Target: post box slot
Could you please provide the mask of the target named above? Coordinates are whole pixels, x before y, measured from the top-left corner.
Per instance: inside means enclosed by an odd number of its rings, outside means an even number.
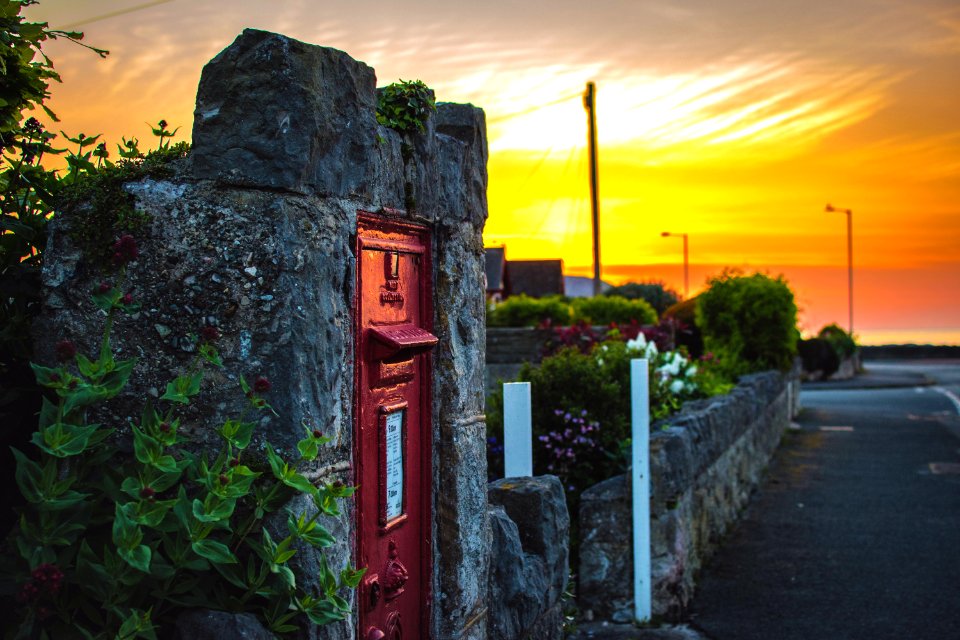
[[[432,349],[438,343],[438,338],[428,331],[413,324],[402,324],[382,327],[369,328],[370,346],[370,356],[372,360],[387,360],[402,353],[409,357]]]

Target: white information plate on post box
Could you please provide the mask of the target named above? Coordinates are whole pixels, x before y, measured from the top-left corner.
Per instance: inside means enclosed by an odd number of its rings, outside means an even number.
[[[403,435],[404,409],[386,415],[384,440],[385,448],[385,488],[386,494],[385,513],[386,521],[389,522],[403,514]]]

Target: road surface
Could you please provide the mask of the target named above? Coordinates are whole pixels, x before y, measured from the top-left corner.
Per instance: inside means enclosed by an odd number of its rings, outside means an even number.
[[[849,383],[803,391],[799,429],[789,432],[769,468],[766,480],[703,573],[690,612],[690,623],[711,640],[808,640],[959,639],[960,631],[960,362],[867,362],[868,380],[909,385],[896,387],[876,383],[864,389]]]

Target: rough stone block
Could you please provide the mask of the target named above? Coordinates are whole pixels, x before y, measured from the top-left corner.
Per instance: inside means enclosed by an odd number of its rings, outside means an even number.
[[[377,140],[375,77],[372,69],[339,50],[311,45],[274,33],[247,29],[229,46],[204,67],[198,91],[193,132],[193,176],[238,185],[342,197],[374,195],[377,164],[383,164]]]
[[[569,573],[569,517],[562,483],[556,476],[547,475],[538,477],[514,478],[505,478],[489,484],[488,498],[491,505],[502,506],[508,515],[517,525],[524,551],[542,557],[547,577],[547,584],[550,591],[546,601],[550,605],[557,603],[565,588]]]
[[[548,590],[544,559],[534,554],[525,553],[521,543],[518,527],[506,513],[503,507],[490,507],[488,512],[492,530],[492,547],[497,551],[492,556],[489,571],[489,588],[488,633],[491,640],[509,640],[524,637],[526,632],[549,606],[545,600]]]
[[[187,611],[178,616],[175,627],[175,637],[179,640],[222,640],[228,638],[235,640],[274,640],[274,635],[260,623],[253,614],[234,614],[220,611],[196,609]]]

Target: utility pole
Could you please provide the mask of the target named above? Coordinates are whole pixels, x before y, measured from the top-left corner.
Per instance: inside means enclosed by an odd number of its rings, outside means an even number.
[[[593,264],[594,268],[593,283],[593,295],[598,297],[601,293],[600,264],[599,220],[597,145],[595,102],[596,90],[594,82],[588,82],[584,96],[584,104],[588,117],[588,139],[590,174],[590,190],[593,238]]]

